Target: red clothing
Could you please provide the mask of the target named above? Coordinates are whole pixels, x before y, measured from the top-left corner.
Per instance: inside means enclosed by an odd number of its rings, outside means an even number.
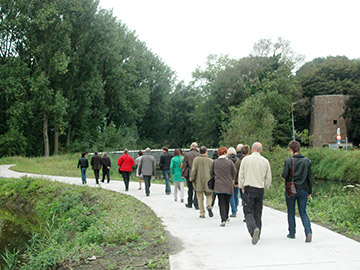
[[[118,166],[120,166],[120,171],[124,171],[131,172],[132,170],[132,165],[133,167],[135,163],[133,158],[126,153],[125,152],[118,160]]]

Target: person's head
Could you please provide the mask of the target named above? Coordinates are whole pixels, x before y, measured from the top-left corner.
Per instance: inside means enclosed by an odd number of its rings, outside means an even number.
[[[225,147],[220,147],[218,150],[218,155],[219,157],[223,155],[226,155],[227,153],[227,148]]]
[[[175,149],[174,152],[174,156],[178,156],[181,155],[181,150],[179,149]]]
[[[214,150],[213,153],[213,157],[218,157],[218,150]]]
[[[164,146],[162,148],[162,152],[164,153],[168,152],[168,148]]]
[[[138,152],[138,156],[142,156],[143,154],[143,153],[140,149]]]
[[[230,147],[227,152],[228,157],[229,156],[232,155],[236,155],[236,151],[234,147]]]
[[[292,154],[300,153],[300,143],[294,140],[290,141],[289,145],[289,149]]]
[[[151,151],[151,149],[149,147],[145,149],[145,152],[150,153]]]
[[[198,148],[198,144],[195,142],[192,143],[190,148],[193,149],[197,149]]]
[[[200,154],[206,154],[207,152],[207,148],[205,146],[201,146],[200,149]]]
[[[124,154],[127,154],[128,153],[128,149],[126,147],[124,150]]]
[[[243,155],[246,156],[248,155],[250,151],[250,147],[247,145],[245,145],[241,148],[243,149],[241,150]]]
[[[251,151],[254,152],[261,153],[263,151],[262,144],[259,142],[255,142],[252,146]]]
[[[94,155],[98,155],[98,152],[95,152]]]
[[[82,157],[85,157],[86,155],[86,153],[82,153]]]
[[[242,151],[243,144],[238,144],[237,147],[237,151]]]
[[[106,152],[102,152],[102,156],[106,156],[107,153]]]

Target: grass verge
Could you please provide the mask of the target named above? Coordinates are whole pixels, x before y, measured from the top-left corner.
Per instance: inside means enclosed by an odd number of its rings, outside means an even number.
[[[10,208],[25,209],[33,212],[38,219],[43,228],[42,232],[34,234],[21,255],[17,251],[3,254],[7,263],[6,269],[124,269],[169,269],[168,252],[168,246],[163,227],[160,221],[149,207],[132,197],[114,192],[86,187],[52,182],[42,179],[23,178],[19,179],[0,179],[0,203]]]

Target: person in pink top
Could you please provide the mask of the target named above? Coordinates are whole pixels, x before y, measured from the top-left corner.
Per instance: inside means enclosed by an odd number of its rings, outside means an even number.
[[[132,170],[132,165],[133,167],[135,163],[133,158],[128,154],[128,149],[126,149],[125,148],[124,153],[118,160],[119,171],[122,175],[125,186],[125,191],[128,191],[129,189],[130,174]]]

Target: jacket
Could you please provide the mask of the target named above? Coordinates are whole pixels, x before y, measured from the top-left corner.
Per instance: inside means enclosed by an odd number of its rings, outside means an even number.
[[[155,176],[156,174],[156,163],[155,158],[149,153],[151,152],[145,152],[141,159],[140,158],[139,171],[139,175],[148,176]]]
[[[103,168],[111,167],[111,162],[110,158],[106,155],[104,157],[103,155],[102,162]]]
[[[305,157],[301,154],[295,154],[294,156],[293,154],[294,162],[294,183],[297,189],[303,190],[309,193],[310,194],[312,194],[313,177],[312,174],[311,161],[307,158]],[[285,180],[285,184],[291,181],[292,177],[292,162],[291,158],[287,158],[285,161],[282,176]]]
[[[161,170],[170,170],[170,163],[173,156],[168,152],[165,153],[164,153],[160,156],[160,160],[159,167]]]
[[[127,153],[124,153],[118,160],[118,166],[120,166],[119,170],[122,171],[131,172],[132,170],[132,165],[133,167],[135,163],[133,158]]]
[[[186,180],[182,178],[181,171],[181,166],[180,168],[181,162],[181,157],[179,154],[178,156],[174,156],[171,160],[170,167],[170,171],[173,176],[173,181],[176,182],[181,182]]]
[[[198,151],[195,149],[191,149],[190,151],[184,154],[184,157],[182,169],[182,176],[187,179],[190,179],[190,177],[192,165],[194,158],[200,155]]]
[[[237,173],[235,179],[235,185],[238,185],[238,180],[240,168],[242,159],[246,156],[242,155],[236,162],[235,165],[235,169],[236,167]]]
[[[215,177],[215,184],[214,191],[215,193],[224,194],[232,194],[233,192],[233,181],[235,177],[236,173],[236,169],[234,163],[230,160],[223,158],[220,157],[219,159],[215,160],[212,164],[210,175]]]
[[[211,176],[210,177],[210,173],[211,167],[213,162],[211,158],[204,154],[200,154],[200,155],[193,160],[193,161],[190,180],[193,184],[197,192],[214,192],[208,188],[208,184],[207,184]]]
[[[98,155],[94,155],[91,159],[91,163],[90,161],[93,170],[100,170],[102,166],[102,158]]]
[[[84,157],[81,157],[78,162],[77,168],[82,168],[80,169],[84,168],[88,168],[89,166],[88,159]]]

